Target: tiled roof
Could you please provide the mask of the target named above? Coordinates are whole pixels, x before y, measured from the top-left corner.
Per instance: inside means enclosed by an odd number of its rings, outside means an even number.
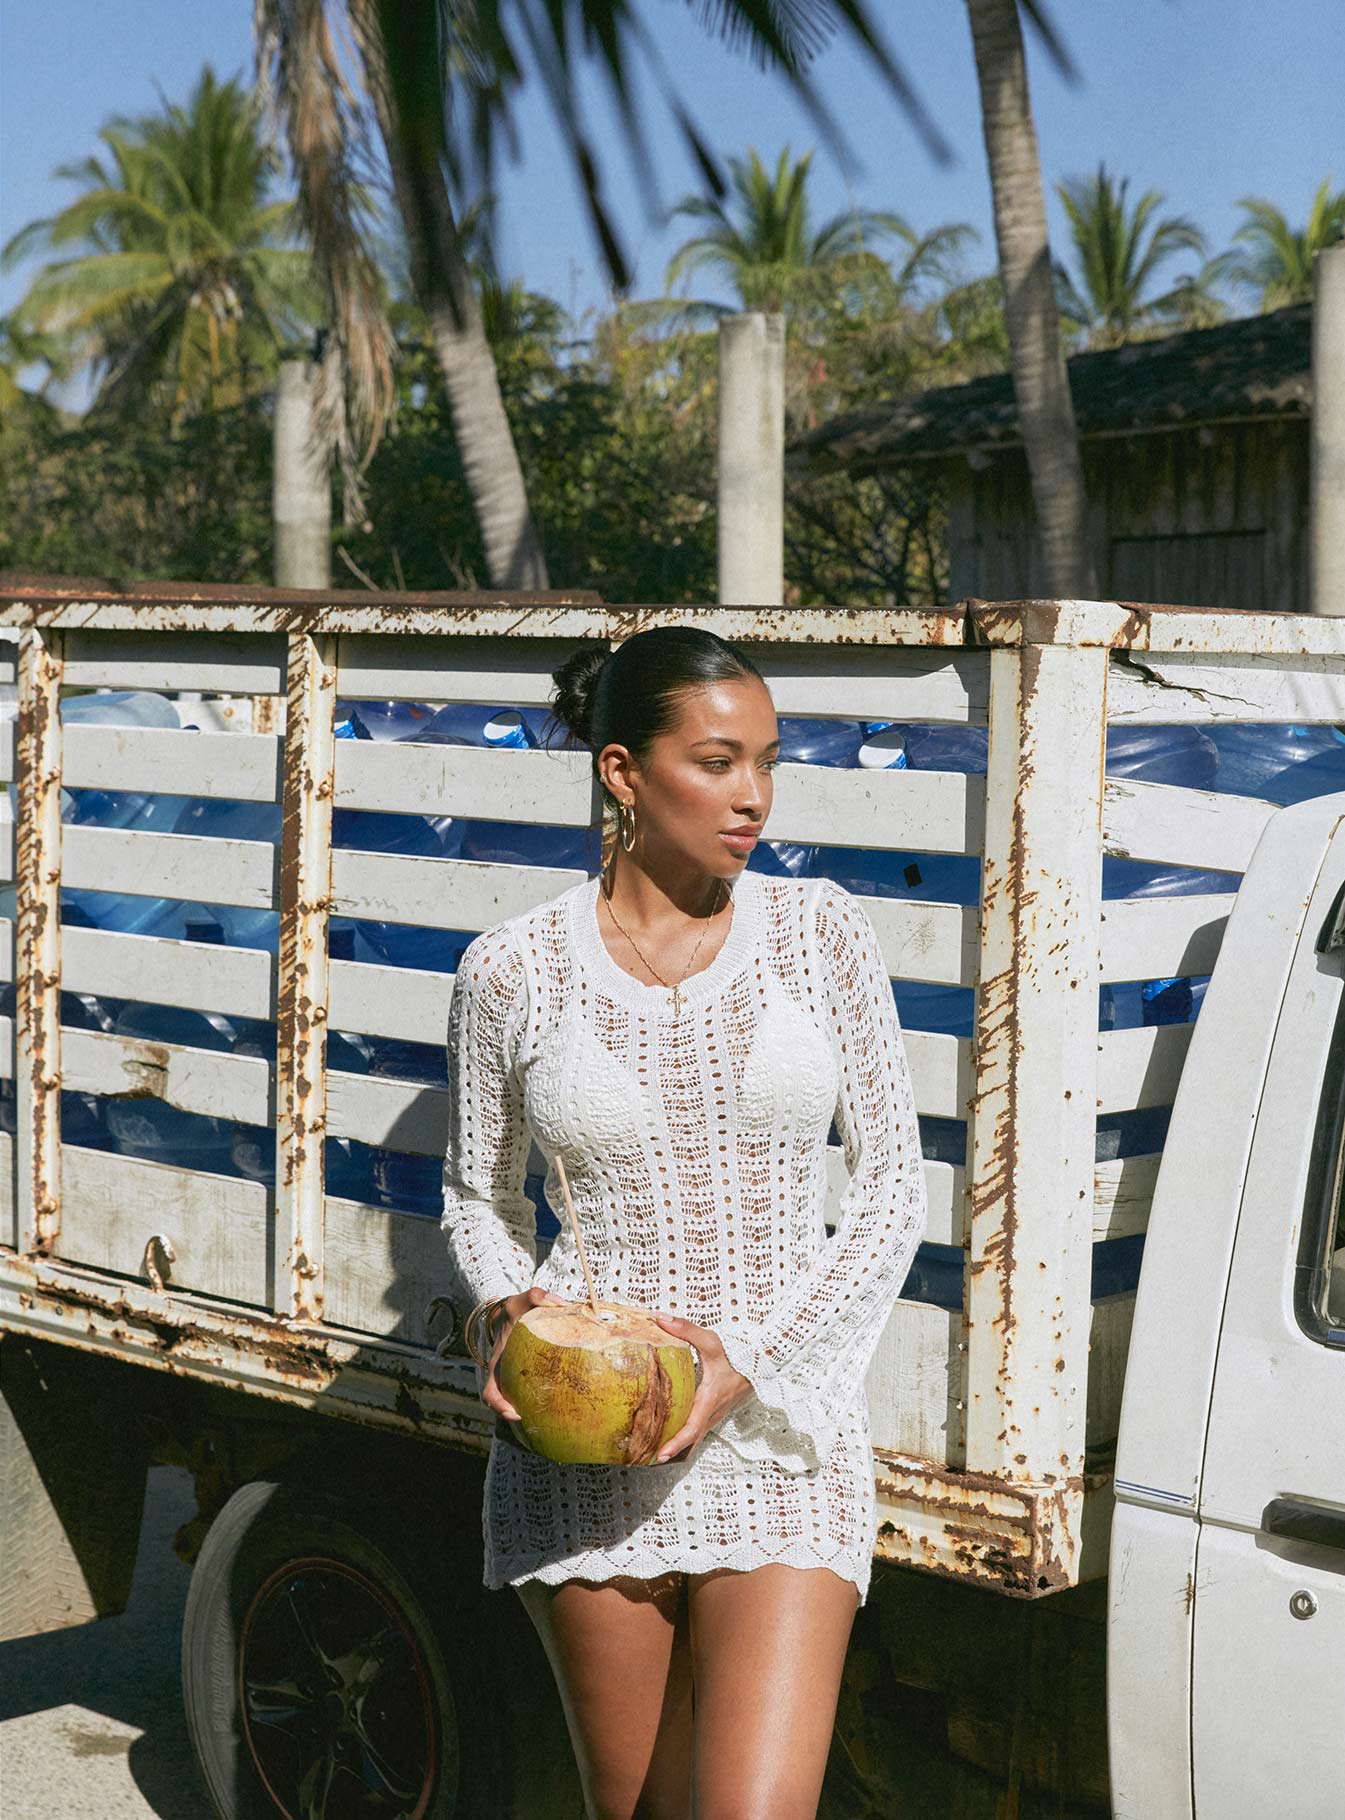
[[[1074,356],[1066,363],[1081,436],[1252,418],[1308,417],[1311,405],[1311,305],[1300,304],[1262,315]],[[862,468],[980,448],[1010,447],[1021,444],[1010,376],[1006,372],[920,394],[888,406],[870,407],[834,418],[791,447],[791,466]]]

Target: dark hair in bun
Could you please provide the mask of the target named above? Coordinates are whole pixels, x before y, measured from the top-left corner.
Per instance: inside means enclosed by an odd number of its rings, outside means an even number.
[[[552,720],[571,735],[570,743],[586,744],[593,752],[595,776],[597,755],[611,742],[626,746],[637,763],[644,763],[653,740],[676,724],[681,694],[700,685],[760,676],[758,668],[741,649],[707,629],[691,625],[650,627],[612,647],[587,640],[553,672]]]

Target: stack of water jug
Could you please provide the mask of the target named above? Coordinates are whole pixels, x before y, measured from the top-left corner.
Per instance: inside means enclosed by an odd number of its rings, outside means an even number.
[[[1119,726],[1107,730],[1107,776],[1248,795],[1283,805],[1345,787],[1345,730],[1326,725]],[[175,1165],[274,1182],[275,1140],[270,1130],[186,1113],[153,1099],[105,1100],[67,1091],[62,1108],[64,1141]],[[483,820],[336,810],[332,837],[337,847],[597,871],[599,832]],[[780,717],[781,759],[796,764],[985,773],[986,728]],[[747,863],[751,869],[797,877],[825,875],[857,893],[965,905],[979,901],[980,863],[976,857],[763,841]],[[338,738],[533,749],[545,743],[546,709],[345,700],[337,705]],[[277,912],[68,889],[61,894],[65,924],[277,951]],[[70,824],[279,842],[279,806],[84,788],[63,792],[62,814]],[[231,1053],[275,1058],[275,1026],[267,1022],[64,992],[64,1024]],[[344,1138],[327,1139],[327,1192],[437,1218],[441,1204],[441,1159],[380,1150]],[[329,933],[332,959],[451,972],[474,932],[335,918]],[[333,1031],[328,1038],[329,1069],[442,1086],[446,1080],[443,1048]],[[1100,1029],[1193,1021],[1206,980],[1188,977],[1107,984],[1100,990]],[[1129,898],[1232,891],[1237,875],[1106,858],[1103,869],[1104,897]],[[892,988],[904,1027],[970,1037],[974,1023],[971,989],[897,981]],[[158,694],[100,691],[63,702],[64,723],[180,727],[178,707]],[[1168,1112],[1158,1107],[1099,1120],[1098,1160],[1161,1150]],[[925,1119],[921,1131],[926,1157],[963,1163],[966,1133],[961,1120]],[[528,1178],[542,1233],[557,1230],[538,1178]],[[960,1298],[960,1252],[940,1262],[932,1247],[923,1269],[957,1271]],[[13,1084],[4,1083],[0,1127],[13,1128]],[[13,916],[13,887],[0,894],[0,915]],[[905,1293],[920,1295],[919,1262]],[[927,1298],[948,1300],[932,1280]],[[13,987],[0,1008],[12,1016]]]

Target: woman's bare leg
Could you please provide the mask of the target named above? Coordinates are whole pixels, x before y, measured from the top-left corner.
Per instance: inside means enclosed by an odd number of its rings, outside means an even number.
[[[575,1580],[554,1587],[533,1580],[514,1587],[541,1637],[557,1682],[584,1791],[589,1820],[688,1820],[691,1812],[692,1698],[684,1575],[671,1573],[656,1580],[616,1579],[602,1584]]]
[[[723,1570],[688,1577],[688,1597],[696,1708],[693,1757],[693,1813],[696,1820],[815,1820],[832,1736],[844,1662],[858,1602],[855,1585],[826,1568],[797,1568],[774,1563],[745,1571]]]

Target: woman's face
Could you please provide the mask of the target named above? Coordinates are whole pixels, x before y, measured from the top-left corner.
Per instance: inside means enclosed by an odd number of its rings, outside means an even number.
[[[768,689],[759,678],[745,677],[695,686],[682,693],[678,721],[653,741],[645,766],[638,766],[623,746],[609,745],[599,757],[603,778],[620,802],[634,800],[636,825],[635,850],[651,870],[680,864],[729,881],[741,874],[769,814],[773,798],[773,771],[779,747],[776,713]],[[734,840],[724,836],[745,828],[750,836]]]

